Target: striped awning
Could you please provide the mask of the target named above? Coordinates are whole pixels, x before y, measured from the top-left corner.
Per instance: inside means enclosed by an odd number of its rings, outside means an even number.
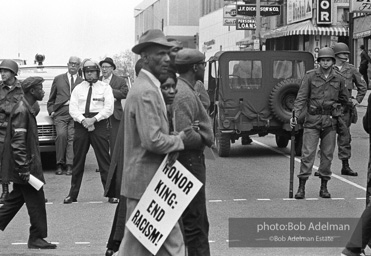
[[[310,20],[306,21],[281,27],[267,32],[262,35],[261,34],[262,38],[272,38],[288,36],[297,35],[318,35],[339,36],[348,36],[348,28],[344,27],[336,26],[322,27],[318,26],[314,26]]]

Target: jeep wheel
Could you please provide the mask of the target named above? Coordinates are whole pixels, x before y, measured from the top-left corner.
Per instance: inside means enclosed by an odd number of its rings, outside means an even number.
[[[284,135],[275,135],[276,143],[279,148],[283,148],[287,147],[289,141],[289,137]]]
[[[217,121],[218,120],[214,119],[214,131],[215,143],[218,154],[221,157],[228,157],[230,153],[231,142],[230,139],[230,134],[221,133],[218,127]]]
[[[299,90],[301,81],[298,79],[287,79],[278,83],[272,90],[269,101],[271,110],[274,116],[279,120],[286,123],[290,120],[296,97]]]

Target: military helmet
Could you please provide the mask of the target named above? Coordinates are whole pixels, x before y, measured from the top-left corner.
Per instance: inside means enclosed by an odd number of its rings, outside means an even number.
[[[14,61],[10,59],[6,59],[2,61],[0,65],[0,69],[6,69],[12,71],[16,76],[18,72],[18,64]]]
[[[320,58],[332,58],[334,62],[336,61],[335,56],[334,50],[332,48],[328,47],[324,47],[320,49],[318,53],[317,62],[321,61],[320,60]]]
[[[350,54],[349,47],[344,43],[338,42],[340,43],[336,43],[332,48],[334,52],[335,55],[343,53],[348,54]]]

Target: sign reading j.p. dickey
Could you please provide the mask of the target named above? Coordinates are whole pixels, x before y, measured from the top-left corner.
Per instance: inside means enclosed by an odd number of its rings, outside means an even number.
[[[171,168],[166,164],[167,156],[158,169],[126,224],[127,227],[132,233],[152,254],[156,254],[179,219],[181,215],[199,190],[203,184],[196,178],[182,165],[177,161]]]

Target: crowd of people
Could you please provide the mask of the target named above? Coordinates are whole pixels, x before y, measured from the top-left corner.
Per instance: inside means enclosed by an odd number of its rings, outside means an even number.
[[[124,79],[114,74],[117,65],[108,57],[98,63],[90,59],[82,60],[74,55],[69,58],[67,72],[56,77],[53,82],[47,105],[49,115],[53,118],[56,129],[56,175],[71,175],[71,187],[63,203],[68,204],[77,201],[82,181],[86,156],[91,145],[97,160],[104,193],[110,203],[117,203],[105,256],[124,255],[148,256],[153,255],[132,233],[125,224],[137,205],[164,158],[168,154],[168,164],[172,165],[177,160],[204,185],[197,193],[174,226],[156,255],[173,256],[210,256],[209,238],[209,225],[206,207],[206,170],[204,148],[212,146],[214,139],[211,121],[207,112],[210,102],[203,84],[206,63],[204,54],[195,49],[184,48],[179,41],[167,39],[161,30],[147,30],[131,50],[140,57],[135,66],[136,79],[134,85],[129,91]],[[317,148],[320,142],[320,165],[317,174],[321,181],[319,196],[323,198],[332,198],[326,185],[331,178],[331,164],[337,140],[339,151],[338,157],[342,162],[341,175],[358,176],[357,172],[350,169],[351,145],[350,125],[358,120],[355,106],[362,101],[368,88],[368,77],[363,72],[363,61],[359,70],[347,62],[351,51],[345,43],[337,43],[331,48],[326,46],[318,51],[319,68],[306,72],[294,104],[295,117],[290,120],[291,127],[298,125],[298,118],[303,110],[307,109],[303,125],[304,129],[299,185],[295,199],[305,199],[305,185],[311,175]],[[0,177],[2,188],[0,214],[0,230],[4,230],[25,202],[31,222],[28,247],[40,249],[55,249],[56,245],[46,241],[47,233],[47,221],[43,188],[36,190],[28,182],[33,176],[45,183],[38,144],[37,126],[35,117],[40,109],[38,103],[44,96],[42,77],[30,77],[21,82],[17,80],[18,66],[13,60],[4,60],[0,65],[1,78],[0,87]],[[364,235],[361,245],[356,247],[355,236],[343,251],[343,256],[360,255],[370,238]],[[370,234],[370,208],[366,208],[358,228]],[[357,89],[357,95],[352,96],[353,87]],[[125,109],[121,103],[121,99],[126,99]],[[9,185],[12,181],[13,189],[9,192]]]

